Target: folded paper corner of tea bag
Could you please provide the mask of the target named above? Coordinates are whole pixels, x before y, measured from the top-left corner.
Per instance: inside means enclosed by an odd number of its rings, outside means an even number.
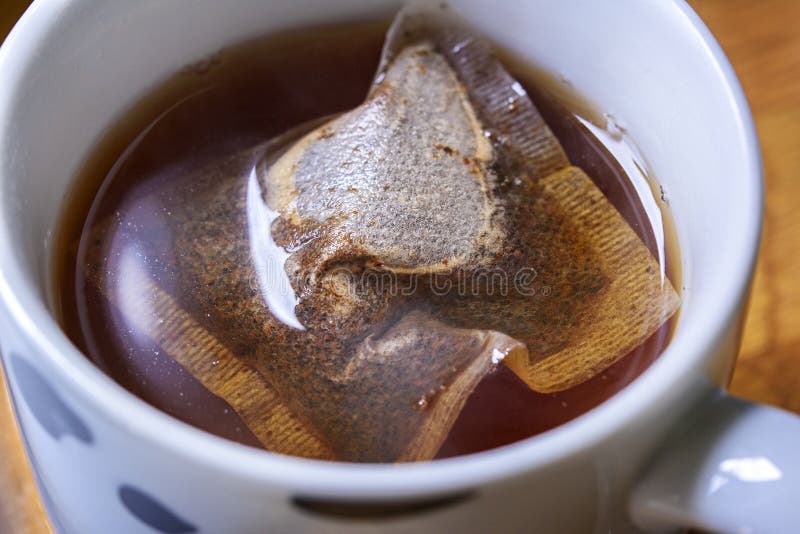
[[[553,393],[574,387],[601,373],[644,342],[675,314],[680,305],[680,298],[657,261],[624,219],[580,168],[569,167],[542,180],[541,202],[568,206],[570,231],[579,233],[593,250],[591,254],[593,271],[589,275],[597,279],[585,293],[591,294],[591,305],[567,308],[567,313],[572,314],[571,342],[545,354],[531,353],[527,360],[511,359],[503,362],[530,387],[539,393]],[[579,287],[581,281],[571,277],[560,280]],[[568,240],[561,240],[562,245],[568,245]]]
[[[408,444],[395,461],[402,462],[426,460],[434,458],[463,408],[469,396],[481,380],[505,359],[520,360],[527,360],[528,352],[526,345],[502,333],[494,331],[469,331],[458,333],[462,336],[467,335],[480,342],[480,347],[457,377],[447,387],[450,394],[432,398],[422,397],[418,403],[421,408],[430,411]]]
[[[212,392],[226,400],[269,450],[318,458],[371,462],[432,460],[477,384],[498,364],[506,365],[536,392],[562,391],[587,380],[614,363],[658,329],[676,311],[680,299],[645,246],[590,179],[571,162],[522,87],[491,53],[491,47],[446,6],[414,1],[400,13],[388,33],[381,64],[367,99],[353,110],[306,125],[239,158],[245,178],[229,164],[186,170],[168,195],[173,203],[168,225],[174,239],[157,276],[141,271],[150,302],[137,309],[137,294],[125,296],[107,286],[103,257],[90,258],[99,288],[143,332],[161,346]],[[479,277],[494,271],[506,277],[542,255],[549,263],[535,265],[554,295],[542,300],[521,292],[499,299],[485,294],[440,296],[428,275]]]
[[[499,332],[450,327],[422,311],[414,310],[405,315],[387,331],[368,337],[355,348],[353,357],[340,375],[333,377],[335,382],[346,389],[347,394],[335,399],[334,411],[352,415],[345,419],[339,417],[332,420],[331,428],[326,434],[343,457],[368,461],[417,461],[433,458],[475,387],[505,356],[528,351],[523,344]]]

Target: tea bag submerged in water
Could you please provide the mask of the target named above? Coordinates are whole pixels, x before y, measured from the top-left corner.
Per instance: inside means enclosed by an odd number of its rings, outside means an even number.
[[[645,247],[582,171],[572,166],[522,88],[490,53],[489,47],[448,10],[424,4],[405,7],[389,31],[380,70],[365,103],[352,111],[200,169],[188,169],[171,194],[172,242],[141,242],[147,252],[164,260],[147,268],[164,317],[180,319],[141,325],[153,339],[186,338],[176,327],[189,309],[197,326],[213,335],[206,343],[171,342],[173,351],[195,352],[174,356],[211,390],[227,399],[268,448],[283,452],[354,461],[396,461],[432,459],[476,383],[501,361],[539,392],[566,390],[602,371],[654,332],[677,309],[678,298]],[[201,363],[223,344],[231,353],[227,374]],[[255,418],[248,395],[278,397],[256,405],[286,416]],[[247,386],[247,369],[256,369],[265,382]],[[506,290],[487,285],[498,274]],[[440,290],[470,282],[469,290]],[[96,267],[101,286],[105,270],[100,260]],[[125,296],[109,295],[124,307]]]

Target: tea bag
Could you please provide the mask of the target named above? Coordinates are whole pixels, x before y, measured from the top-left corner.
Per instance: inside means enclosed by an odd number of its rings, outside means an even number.
[[[160,260],[149,263],[139,275],[148,279],[161,321],[137,321],[136,300],[115,294],[103,259],[108,251],[98,244],[88,268],[109,300],[128,309],[136,327],[163,346],[210,390],[226,399],[270,450],[349,461],[385,462],[433,459],[476,384],[499,363],[509,366],[528,386],[543,393],[567,389],[596,375],[646,339],[677,310],[679,299],[644,245],[583,172],[572,165],[523,89],[493,56],[489,46],[444,5],[413,2],[401,11],[388,33],[379,71],[362,106],[316,124],[304,125],[271,142],[185,172],[169,195],[171,238],[167,243],[143,234],[138,246]],[[201,362],[222,352],[229,363],[223,371]],[[96,243],[103,243],[109,228],[99,229]],[[268,413],[259,418],[254,405]],[[499,276],[501,288],[490,287]]]

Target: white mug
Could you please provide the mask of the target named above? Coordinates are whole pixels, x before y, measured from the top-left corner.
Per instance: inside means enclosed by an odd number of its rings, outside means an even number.
[[[0,50],[0,344],[17,416],[50,518],[58,532],[69,534],[179,532],[231,533],[336,532],[516,532],[561,533],[667,531],[691,526],[722,532],[792,532],[799,528],[800,425],[793,415],[731,398],[722,393],[734,364],[759,237],[763,195],[759,149],[749,109],[732,69],[708,30],[683,1],[651,0],[530,0],[526,2],[453,1],[456,8],[500,45],[565,80],[617,119],[637,144],[665,192],[676,222],[684,273],[683,305],[675,338],[660,358],[631,385],[587,414],[542,435],[482,453],[412,465],[355,465],[284,457],[229,442],[175,420],[122,389],[76,349],[53,318],[50,281],[51,239],[64,198],[81,163],[109,125],[150,88],[182,67],[235,42],[283,28],[368,17],[389,17],[396,4],[369,0],[136,0],[36,0]]]

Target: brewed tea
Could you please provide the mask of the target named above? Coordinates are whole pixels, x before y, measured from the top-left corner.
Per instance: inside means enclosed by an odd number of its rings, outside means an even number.
[[[670,283],[675,252],[656,231],[630,178],[584,123],[522,73],[512,76],[487,45],[452,13],[419,14],[412,6],[400,14],[388,32],[384,23],[359,23],[289,32],[236,46],[182,71],[134,108],[100,144],[85,168],[64,218],[60,269],[57,275],[64,329],[93,361],[131,392],[176,417],[224,437],[277,452],[324,459],[372,462],[416,461],[479,451],[537,434],[573,418],[606,399],[641,373],[667,345],[679,300]]]

